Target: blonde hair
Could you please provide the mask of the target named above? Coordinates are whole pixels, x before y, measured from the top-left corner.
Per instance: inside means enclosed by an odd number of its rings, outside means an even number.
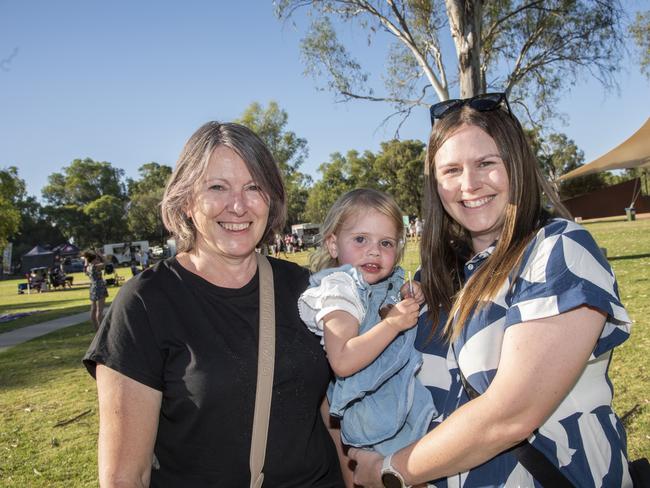
[[[428,146],[426,164],[429,170],[425,182],[425,222],[421,245],[421,281],[433,326],[430,336],[432,338],[441,316],[441,309],[448,311],[448,317],[443,329],[444,336],[453,341],[459,336],[471,315],[496,295],[520,261],[524,250],[535,234],[551,215],[543,207],[543,194],[549,200],[556,215],[569,218],[569,214],[560,202],[555,192],[544,178],[521,125],[513,115],[502,109],[480,112],[467,106],[452,112],[436,122],[432,130]],[[488,134],[495,142],[506,169],[509,180],[509,201],[505,209],[505,219],[494,252],[463,286],[461,277],[464,272],[464,262],[470,258],[471,241],[467,231],[451,218],[443,208],[438,192],[435,174],[435,155],[444,143],[463,125],[476,126]]]
[[[174,235],[178,252],[190,251],[195,247],[196,230],[192,221],[187,215],[187,209],[191,206],[198,183],[204,179],[212,153],[217,147],[224,146],[233,150],[241,157],[256,184],[260,186],[268,199],[269,207],[269,215],[264,234],[260,242],[266,242],[275,232],[279,232],[284,226],[286,215],[286,196],[281,174],[279,168],[272,155],[261,139],[250,129],[240,124],[212,121],[203,125],[189,138],[182,151],[175,168],[167,184],[161,204],[162,219],[166,229]]]
[[[329,237],[337,234],[349,218],[364,210],[373,209],[390,218],[394,222],[398,237],[397,251],[395,264],[399,263],[403,256],[405,243],[404,236],[404,224],[402,218],[402,212],[392,196],[374,189],[361,188],[350,191],[340,196],[330,209],[321,227],[321,239],[320,246],[310,255],[310,268],[312,272],[317,272],[323,269],[339,266],[338,260],[331,256],[325,243]]]

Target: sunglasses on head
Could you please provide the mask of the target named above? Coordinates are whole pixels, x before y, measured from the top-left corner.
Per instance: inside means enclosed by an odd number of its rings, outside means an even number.
[[[501,107],[504,102],[507,109],[508,113],[513,115],[506,97],[505,93],[487,93],[464,99],[453,99],[440,102],[435,104],[430,107],[430,113],[432,126],[436,119],[441,119],[448,114],[463,107],[468,104],[472,109],[482,112],[495,110]]]

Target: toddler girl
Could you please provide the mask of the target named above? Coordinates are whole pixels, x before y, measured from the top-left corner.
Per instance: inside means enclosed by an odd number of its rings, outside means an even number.
[[[351,446],[372,448],[383,454],[391,453],[425,435],[434,410],[430,393],[415,377],[422,363],[421,354],[414,349],[415,329],[420,305],[425,300],[418,283],[404,283],[404,272],[397,264],[403,255],[404,229],[401,212],[395,201],[387,194],[372,189],[356,189],[341,196],[329,211],[322,228],[322,246],[311,256],[311,286],[299,299],[300,316],[313,332],[322,336],[328,359],[336,377],[328,392],[331,415],[341,418],[341,433],[343,442]]]

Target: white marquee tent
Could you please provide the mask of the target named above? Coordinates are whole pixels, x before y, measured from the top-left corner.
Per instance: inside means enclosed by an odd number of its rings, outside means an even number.
[[[626,140],[619,145],[602,156],[580,167],[561,176],[557,181],[565,180],[576,177],[609,170],[619,169],[642,168],[650,169],[650,118],[648,118],[641,128],[640,128]]]

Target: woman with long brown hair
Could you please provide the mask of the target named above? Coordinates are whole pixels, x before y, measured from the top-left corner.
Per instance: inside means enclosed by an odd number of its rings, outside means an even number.
[[[428,482],[430,486],[491,487],[512,486],[630,486],[624,428],[612,410],[612,386],[606,374],[613,349],[629,337],[630,320],[620,300],[614,274],[589,232],[572,221],[541,174],[522,127],[511,112],[504,94],[487,94],[472,98],[444,102],[431,108],[433,126],[426,163],[429,174],[425,193],[428,199],[421,250],[421,280],[428,308],[419,316],[417,345],[425,360],[419,378],[429,389],[440,414],[432,423],[430,432],[417,442],[383,459],[376,453],[351,449],[350,456],[358,462],[354,480],[365,487],[398,487]]]

